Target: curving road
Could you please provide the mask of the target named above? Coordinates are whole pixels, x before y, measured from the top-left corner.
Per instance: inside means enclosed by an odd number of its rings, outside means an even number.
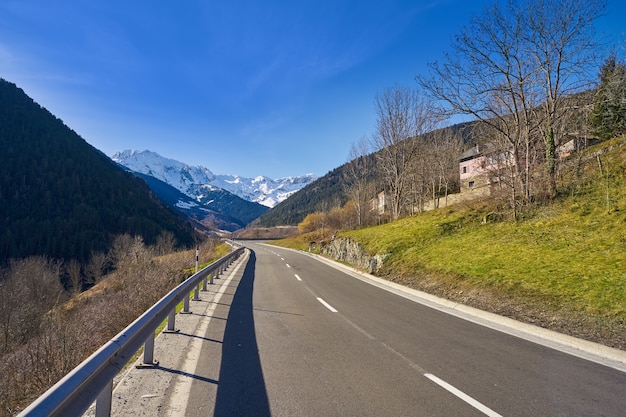
[[[185,415],[251,416],[626,416],[626,372],[586,360],[446,314],[370,284],[305,254],[258,243],[245,242],[252,251],[243,271],[230,282],[216,305],[205,334],[195,375],[204,375],[193,380]]]

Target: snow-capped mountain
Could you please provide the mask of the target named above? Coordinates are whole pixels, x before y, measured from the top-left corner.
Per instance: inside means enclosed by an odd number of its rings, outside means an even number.
[[[259,203],[270,208],[276,205],[317,178],[312,174],[274,179],[259,175],[255,178],[247,178],[236,175],[216,175],[207,168],[202,166],[191,166],[175,160],[163,157],[155,152],[127,150],[115,154],[110,158],[130,170],[156,178],[170,185],[196,200],[200,200],[216,187],[226,190],[246,200]]]

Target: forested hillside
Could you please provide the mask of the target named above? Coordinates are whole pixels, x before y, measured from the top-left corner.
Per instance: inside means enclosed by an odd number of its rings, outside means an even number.
[[[36,103],[14,84],[0,78],[0,265],[12,258],[20,258],[32,255],[42,255],[59,259],[75,259],[81,262],[87,261],[92,251],[106,251],[116,235],[122,234],[141,235],[149,245],[153,243],[159,234],[165,231],[172,232],[180,244],[191,244],[193,240],[193,229],[174,213],[162,205],[152,194],[144,181],[122,170],[105,155],[90,145],[60,120]]]
[[[270,227],[282,225],[296,225],[308,214],[315,211],[327,209],[337,205],[343,205],[348,200],[343,185],[343,171],[346,165],[344,165],[333,170],[317,180],[303,188],[261,216],[255,224],[265,227]]]
[[[324,212],[336,207],[341,207],[350,199],[348,191],[350,187],[349,181],[351,164],[354,164],[353,160],[331,171],[305,187],[261,216],[254,224],[263,227],[272,227],[282,225],[297,225],[309,214],[316,212]],[[377,152],[373,152],[368,155],[360,155],[367,158],[370,169],[365,170],[364,178],[371,187],[372,194],[369,198],[374,198],[377,192],[382,191],[384,182],[380,171],[377,167]],[[472,144],[472,136],[470,135],[473,124],[469,123],[461,123],[443,128],[424,136],[440,135],[457,137],[468,146]],[[454,159],[458,155],[450,155]]]

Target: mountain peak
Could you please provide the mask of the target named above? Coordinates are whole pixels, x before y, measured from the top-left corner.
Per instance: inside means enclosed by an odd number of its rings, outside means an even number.
[[[202,190],[209,186],[217,187],[228,191],[246,200],[259,203],[271,208],[317,178],[312,174],[301,176],[293,176],[277,179],[273,179],[260,175],[254,178],[247,178],[236,175],[215,175],[208,168],[201,166],[193,166],[171,159],[162,156],[154,152],[146,150],[142,151],[124,150],[113,155],[111,159],[121,165],[133,171],[154,177],[176,188],[183,193],[197,200],[202,199]]]

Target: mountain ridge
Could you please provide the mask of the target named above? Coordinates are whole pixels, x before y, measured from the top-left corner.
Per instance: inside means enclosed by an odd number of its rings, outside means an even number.
[[[268,208],[257,203],[249,202],[226,191],[218,188],[206,195],[207,201],[197,201],[171,186],[152,176],[130,171],[136,176],[144,180],[151,189],[163,203],[190,220],[199,229],[207,231],[224,231],[231,232],[242,228],[265,212]]]
[[[215,191],[214,187],[225,190],[248,201],[258,203],[271,208],[282,202],[308,184],[316,180],[316,176],[312,174],[307,174],[300,176],[292,176],[275,179],[260,175],[254,178],[248,178],[230,174],[230,175],[215,174],[209,169],[203,166],[193,166],[170,158],[164,157],[153,151],[124,150],[111,156],[112,160],[132,171],[151,176],[172,186],[187,195],[199,201],[206,197],[207,191]]]
[[[124,171],[103,153],[92,146],[54,115],[37,103],[15,84],[0,78],[0,163],[3,167],[0,181],[0,265],[11,259],[32,256],[46,256],[57,259],[75,259],[85,263],[94,251],[107,251],[117,234],[141,235],[151,245],[160,233],[166,231],[172,232],[180,244],[187,245],[193,244],[195,233],[189,224],[156,199],[144,182]]]

